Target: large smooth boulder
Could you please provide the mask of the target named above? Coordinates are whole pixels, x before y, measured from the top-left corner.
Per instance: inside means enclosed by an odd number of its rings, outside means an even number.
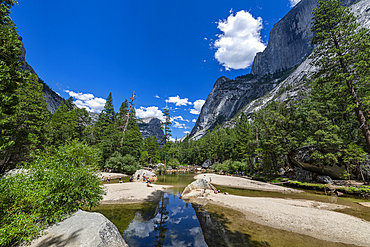
[[[202,163],[202,168],[207,169],[212,165],[212,161],[210,159],[206,159],[208,160],[204,161],[203,165]]]
[[[216,191],[217,189],[204,178],[200,178],[202,179],[197,179],[197,180],[189,184],[184,190],[181,195],[182,198],[184,196],[195,190],[209,190]]]
[[[68,247],[128,247],[116,226],[100,213],[93,213],[80,210],[70,217],[61,222],[54,225],[46,230],[47,234],[33,241],[30,246],[33,247],[60,247],[58,246]]]
[[[138,182],[144,182],[143,180],[143,176],[144,174],[146,178],[150,178],[148,179],[152,182],[157,180],[158,179],[155,173],[152,172],[148,170],[142,169],[138,170],[137,170],[133,176],[133,181]]]

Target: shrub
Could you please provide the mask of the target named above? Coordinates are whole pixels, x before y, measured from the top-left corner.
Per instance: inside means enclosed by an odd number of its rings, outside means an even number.
[[[43,153],[34,157],[32,162],[25,165],[24,170],[17,174],[9,176],[0,180],[0,246],[8,246],[32,240],[43,229],[49,224],[60,221],[65,217],[79,209],[86,206],[91,207],[97,205],[102,198],[103,190],[101,182],[96,173],[99,160],[99,152],[95,149],[76,141],[72,141],[61,147],[53,154],[47,153]]]
[[[128,174],[132,174],[141,167],[134,157],[128,154],[124,156],[123,156],[116,151],[106,162],[106,166],[114,169],[120,172],[123,172]]]

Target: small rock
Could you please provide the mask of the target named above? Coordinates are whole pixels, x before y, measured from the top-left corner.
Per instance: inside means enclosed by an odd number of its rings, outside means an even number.
[[[327,184],[333,184],[333,180],[328,176],[324,175],[318,175],[316,179],[317,182]]]
[[[338,191],[334,192],[336,193],[338,197],[341,196],[345,195],[344,194],[344,193]]]
[[[360,202],[359,204],[366,207],[370,207],[370,202]]]

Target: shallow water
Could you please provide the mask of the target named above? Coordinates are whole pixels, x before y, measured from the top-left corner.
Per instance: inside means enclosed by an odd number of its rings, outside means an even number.
[[[352,246],[343,244],[324,241],[310,237],[264,226],[245,220],[245,216],[240,212],[211,204],[203,205],[188,203],[179,198],[182,191],[193,179],[194,174],[175,173],[164,176],[159,176],[157,184],[175,185],[174,187],[163,193],[159,201],[148,203],[113,205],[102,205],[92,210],[102,213],[117,226],[129,246],[256,246],[272,246],[276,247],[291,246],[329,246]],[[215,186],[225,192],[232,194],[245,196],[270,197],[314,200],[325,202],[337,203],[350,206],[350,210],[346,209],[345,212],[367,220],[370,220],[370,210],[357,204],[362,199],[346,198],[336,198],[319,194],[310,193],[292,194],[284,194],[272,192],[264,192]]]

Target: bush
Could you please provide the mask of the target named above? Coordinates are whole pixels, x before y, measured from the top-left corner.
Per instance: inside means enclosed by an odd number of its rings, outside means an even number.
[[[215,163],[214,168],[217,172],[222,171],[230,173],[236,173],[242,171],[247,172],[249,171],[249,167],[247,163],[238,161],[227,160],[222,163]]]
[[[128,174],[132,174],[136,172],[136,170],[140,169],[140,165],[139,164],[134,157],[128,154],[124,156],[122,156],[117,151],[106,161],[106,166],[114,169],[120,172],[123,172]]]
[[[17,174],[9,176],[0,180],[0,246],[8,246],[30,241],[43,229],[50,223],[58,222],[70,214],[83,207],[90,206],[88,207],[96,206],[102,198],[103,190],[101,182],[96,173],[97,169],[97,165],[100,159],[98,150],[76,141],[72,141],[56,150],[53,155],[49,153],[43,153],[34,157],[32,162],[25,165],[24,170]]]
[[[174,158],[175,159],[170,159],[168,163],[168,165],[175,169],[179,167],[180,165],[180,161],[179,163],[178,159]]]

